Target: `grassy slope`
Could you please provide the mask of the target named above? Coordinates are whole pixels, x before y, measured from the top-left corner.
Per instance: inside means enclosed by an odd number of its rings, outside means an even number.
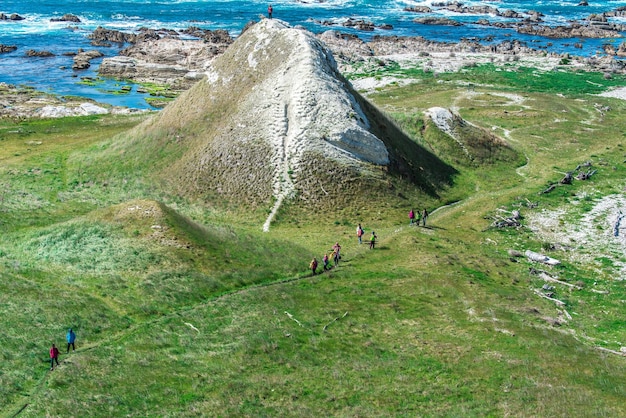
[[[521,105],[494,93],[511,92],[511,86],[476,87],[472,93],[453,80],[449,83],[426,84],[385,90],[371,99],[403,123],[415,126],[421,110],[433,106],[459,106],[462,117],[503,136],[529,161],[527,165],[493,164],[476,169],[461,164],[455,186],[439,202],[428,196],[411,197],[409,202],[434,208],[444,202],[472,194],[461,202],[432,213],[430,229],[406,226],[406,209],[380,211],[375,203],[355,213],[304,214],[286,210],[268,236],[256,233],[263,218],[206,210],[168,197],[133,175],[107,186],[85,182],[54,184],[57,178],[80,178],[80,166],[62,144],[73,142],[68,130],[56,133],[59,142],[34,159],[23,158],[24,139],[3,134],[0,160],[11,162],[0,174],[0,184],[15,193],[4,193],[0,267],[4,338],[1,409],[9,415],[28,402],[22,416],[83,414],[93,416],[129,415],[366,416],[406,415],[445,416],[572,416],[624,416],[624,358],[594,350],[594,344],[616,350],[626,339],[620,317],[626,296],[618,281],[608,281],[609,296],[588,291],[596,276],[589,266],[566,264],[554,272],[587,285],[582,291],[556,290],[575,319],[564,323],[555,305],[531,292],[542,283],[528,273],[528,262],[512,262],[506,252],[508,248],[541,250],[541,243],[528,231],[485,230],[498,206],[510,209],[527,198],[547,208],[562,205],[586,188],[605,195],[623,188],[624,103],[590,96],[561,98],[553,94],[518,92],[527,99]],[[109,270],[92,272],[71,243],[77,235],[62,236],[70,229],[96,239],[93,248],[111,251],[104,241],[129,244],[122,259],[145,265],[135,269],[113,263]],[[151,238],[152,220],[115,221],[121,207],[109,205],[132,200],[121,208],[165,202],[162,217],[180,241],[194,242],[192,253]],[[592,180],[540,196],[536,193],[579,163],[589,159],[606,162]],[[344,265],[323,276],[304,278],[309,255],[322,253],[337,239],[344,245]],[[78,327],[78,352],[62,358],[62,367],[49,374],[44,361],[50,341],[61,343],[65,327]],[[216,271],[215,260],[227,252],[233,265],[219,281],[233,283],[231,287],[186,293],[190,278],[199,286]],[[374,252],[356,244],[353,229],[360,220],[369,234],[374,227],[382,242]],[[35,263],[30,253],[44,240],[68,249],[56,257],[50,250]],[[236,236],[236,242],[203,247],[201,239],[211,232]],[[249,283],[265,280],[270,265],[276,278],[301,278],[294,282],[249,288]],[[29,172],[43,161],[53,161],[47,181],[32,181]],[[156,258],[167,265],[163,282],[149,270]],[[612,110],[601,116],[593,103],[609,104]],[[105,132],[79,147],[87,147],[114,132]],[[255,269],[245,270],[252,264],[261,270],[257,279],[248,279]],[[158,308],[142,310],[142,301]],[[155,287],[145,293],[147,280]],[[62,205],[54,197],[66,196]]]

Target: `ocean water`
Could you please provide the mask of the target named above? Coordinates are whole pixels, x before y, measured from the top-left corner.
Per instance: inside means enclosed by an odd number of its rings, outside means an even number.
[[[179,29],[195,26],[205,29],[226,29],[235,37],[247,22],[258,19],[267,11],[268,1],[198,0],[55,0],[1,0],[0,13],[21,15],[25,21],[0,21],[0,44],[18,46],[16,52],[0,54],[0,82],[31,86],[40,90],[57,94],[89,97],[101,102],[136,108],[148,108],[144,94],[137,93],[135,87],[126,95],[113,94],[113,90],[118,90],[120,82],[111,80],[97,86],[87,86],[80,83],[81,77],[97,77],[96,71],[101,59],[93,60],[90,69],[77,71],[71,70],[72,58],[62,54],[84,49],[94,49],[87,36],[98,26],[130,32],[141,27]],[[445,0],[414,1],[406,0],[282,0],[272,2],[275,17],[293,25],[301,25],[316,33],[331,29],[357,34],[365,40],[375,35],[421,36],[433,40],[451,42],[464,38],[478,39],[483,43],[498,43],[507,39],[520,39],[535,48],[586,56],[602,54],[602,43],[620,44],[621,39],[550,39],[519,34],[512,30],[488,27],[472,24],[481,17],[493,22],[504,19],[498,17],[436,12],[433,16],[443,16],[466,23],[461,27],[419,25],[412,20],[423,15],[403,11],[406,6],[442,4]],[[511,9],[520,12],[533,10],[543,13],[545,24],[562,26],[572,20],[582,20],[590,14],[606,12],[626,5],[626,1],[589,1],[589,7],[578,6],[580,0],[563,1],[533,0],[502,1],[462,1],[464,5],[487,5],[503,10]],[[321,22],[341,23],[349,18],[370,21],[378,25],[389,24],[394,28],[390,30],[377,29],[373,32],[356,31],[339,26],[324,26]],[[30,49],[51,51],[56,56],[48,58],[25,57],[25,51]],[[68,13],[78,16],[82,22],[78,24],[66,22],[51,22],[50,18],[58,18]],[[109,56],[117,55],[119,46],[94,48]],[[613,22],[626,24],[626,18],[614,18]],[[582,43],[583,48],[574,48],[573,43]]]

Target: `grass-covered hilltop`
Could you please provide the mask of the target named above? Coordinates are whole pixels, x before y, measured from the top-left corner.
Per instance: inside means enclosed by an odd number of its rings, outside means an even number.
[[[613,89],[626,86],[622,75],[584,71],[561,62],[547,68],[522,60],[474,64],[449,72],[434,71],[422,61],[355,62],[339,67],[324,43],[310,34],[277,21],[266,20],[246,30],[211,66],[205,77],[157,114],[98,115],[52,119],[0,119],[0,318],[1,324],[0,415],[8,417],[75,416],[301,416],[626,417],[626,221],[621,221],[626,208],[626,104]],[[340,265],[322,273],[321,258],[338,241],[342,248]],[[426,225],[409,225],[408,211],[429,210]],[[66,354],[65,334],[69,327],[77,333],[76,350]],[[48,351],[54,342],[60,349],[60,365],[51,371]],[[316,276],[308,268],[313,256],[321,262]],[[365,228],[364,244],[357,243],[356,226]],[[366,245],[374,231],[378,237],[375,250]]]

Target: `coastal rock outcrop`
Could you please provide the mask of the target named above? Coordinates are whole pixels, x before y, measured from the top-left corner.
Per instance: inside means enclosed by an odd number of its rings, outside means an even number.
[[[8,117],[17,119],[26,118],[58,118],[70,116],[81,116],[112,113],[115,114],[125,114],[141,112],[137,110],[115,107],[99,104],[89,100],[76,97],[67,97],[61,98],[41,92],[29,88],[19,87],[5,83],[0,83],[0,118]]]
[[[17,46],[13,45],[8,45],[0,44],[0,53],[5,53],[12,52],[16,50],[17,50]]]
[[[367,43],[354,34],[346,34],[332,30],[328,30],[317,36],[321,40],[332,50],[334,55],[342,59],[348,59],[354,61],[362,61],[364,57],[369,57],[374,55],[374,53]]]
[[[442,17],[425,17],[421,18],[413,19],[413,22],[426,25],[454,26],[463,26],[463,23],[448,18]]]
[[[49,51],[44,50],[40,51],[30,49],[25,52],[25,56],[32,57],[51,57],[55,55],[55,54]]]
[[[182,91],[187,89],[201,78],[209,62],[217,56],[224,53],[226,49],[233,41],[226,31],[220,30],[215,31],[203,30],[192,27],[182,32],[199,39],[182,39],[177,32],[170,32],[161,36],[162,31],[141,30],[136,36],[115,31],[110,31],[100,28],[93,33],[92,39],[102,42],[127,42],[133,44],[122,50],[119,56],[104,58],[98,70],[100,76],[129,79],[141,82],[147,82],[170,85],[173,90]]]
[[[11,13],[13,14],[8,15],[4,13],[0,13],[0,20],[4,20],[19,21],[26,19],[20,15],[16,13]]]
[[[90,62],[92,59],[104,56],[104,54],[97,50],[91,50],[89,51],[79,51],[73,58],[74,62],[72,68],[76,70],[86,69],[90,67]]]
[[[50,21],[53,22],[64,22],[81,23],[81,21],[79,17],[75,15],[71,14],[64,14],[62,17],[58,18],[51,18]]]
[[[544,25],[521,25],[516,28],[519,33],[537,35],[552,38],[608,38],[623,37],[619,30],[624,29],[608,25],[606,26],[593,25],[589,24],[585,25],[578,23],[573,23],[568,26],[558,26],[552,27]]]

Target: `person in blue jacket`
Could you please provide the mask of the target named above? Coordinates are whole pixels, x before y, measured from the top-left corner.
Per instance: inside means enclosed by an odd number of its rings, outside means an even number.
[[[76,335],[72,329],[70,327],[66,335],[67,345],[67,353],[69,353],[70,347],[71,345],[74,352],[75,348],[75,343]]]

